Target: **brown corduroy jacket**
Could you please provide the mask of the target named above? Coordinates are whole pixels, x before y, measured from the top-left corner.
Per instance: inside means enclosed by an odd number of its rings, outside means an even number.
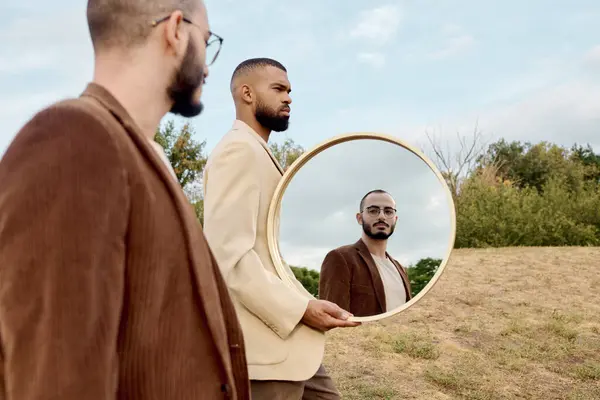
[[[371,316],[386,312],[386,301],[383,283],[376,264],[365,243],[360,238],[356,243],[334,249],[327,254],[321,266],[319,289],[319,299],[327,300],[334,303],[358,317]],[[407,301],[411,299],[411,288],[406,270],[401,266],[399,262],[386,254],[395,265],[404,283]]]
[[[30,400],[55,399],[74,400],[141,399],[147,400],[250,399],[244,343],[237,317],[226,287],[194,213],[181,188],[124,108],[101,86],[90,84],[80,98],[60,102],[38,113],[18,134],[0,163],[0,399]]]

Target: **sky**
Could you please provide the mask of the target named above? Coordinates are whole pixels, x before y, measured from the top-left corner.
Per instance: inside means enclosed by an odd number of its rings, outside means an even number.
[[[310,0],[294,3],[266,0],[247,2],[228,0],[206,0],[211,29],[224,38],[223,51],[211,68],[203,96],[205,112],[190,121],[199,141],[206,141],[206,152],[210,151],[231,126],[235,115],[228,88],[230,76],[238,63],[249,57],[272,57],[285,64],[293,87],[291,125],[287,132],[275,134],[272,140],[279,141],[290,138],[307,149],[336,134],[360,131],[376,131],[396,136],[422,148],[427,146],[426,131],[446,142],[455,143],[457,132],[468,136],[476,126],[489,142],[500,138],[535,142],[546,140],[565,145],[590,143],[600,152],[600,24],[600,2],[591,0],[552,2],[533,0],[525,2],[513,0],[487,1],[464,0],[360,1],[329,2]],[[3,23],[0,27],[0,155],[4,151],[20,127],[39,109],[59,99],[78,95],[92,77],[93,56],[85,19],[85,1],[59,0],[50,2],[37,0],[24,1],[8,0],[0,3]],[[184,120],[174,118],[179,125]]]
[[[313,157],[294,175],[285,191],[281,202],[279,243],[281,256],[288,264],[318,270],[326,254],[339,246],[356,243],[363,231],[356,218],[362,196],[374,189],[384,189],[395,199],[398,218],[395,231],[388,241],[387,252],[405,267],[416,264],[421,258],[429,257],[443,259],[447,257],[449,250],[452,224],[449,192],[426,163],[412,152],[398,145],[375,139],[360,139],[336,144]]]

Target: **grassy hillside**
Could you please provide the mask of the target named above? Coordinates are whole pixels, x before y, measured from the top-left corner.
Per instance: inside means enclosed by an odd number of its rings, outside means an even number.
[[[368,323],[356,329],[332,331],[328,335],[325,364],[346,399],[600,399],[600,248],[528,248],[467,250],[461,249],[455,251],[441,279],[430,293],[419,303],[400,315],[377,323]]]

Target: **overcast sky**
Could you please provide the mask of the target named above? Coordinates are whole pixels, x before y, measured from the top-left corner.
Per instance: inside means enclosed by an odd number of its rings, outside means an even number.
[[[314,157],[294,175],[282,199],[280,227],[280,251],[287,264],[306,267],[318,270],[327,252],[339,246],[355,243],[361,237],[362,227],[356,222],[356,214],[359,210],[360,201],[365,194],[374,189],[383,189],[390,193],[396,202],[398,220],[395,231],[388,241],[388,253],[406,267],[422,258],[444,258],[448,250],[451,228],[450,207],[447,196],[442,185],[428,165],[412,152],[395,144],[373,139],[362,139],[342,143],[325,150]]]
[[[234,67],[245,58],[261,56],[276,58],[287,66],[293,89],[292,119],[289,132],[273,135],[277,141],[290,137],[306,148],[339,133],[367,130],[392,134],[418,145],[425,145],[424,131],[428,130],[452,142],[456,131],[466,133],[472,130],[477,118],[482,132],[492,138],[538,141],[544,139],[567,145],[590,142],[600,152],[600,6],[598,0],[546,1],[488,0],[346,1],[342,3],[311,0],[293,3],[273,0],[238,1],[230,0],[207,0],[211,28],[225,39],[221,56],[211,68],[204,94],[205,112],[191,121],[198,140],[206,140],[208,152],[230,127],[235,116],[227,85]],[[79,95],[92,75],[92,53],[85,20],[85,1],[3,0],[0,5],[3,22],[0,28],[0,155],[26,120],[41,107],[61,98]]]

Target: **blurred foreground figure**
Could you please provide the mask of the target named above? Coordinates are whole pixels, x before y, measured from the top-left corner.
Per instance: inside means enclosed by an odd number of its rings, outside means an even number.
[[[0,163],[0,334],[1,338],[0,399],[34,400],[51,399],[79,400],[110,399],[249,399],[249,384],[242,333],[228,291],[193,212],[160,147],[152,140],[162,117],[169,111],[189,118],[202,112],[201,87],[222,40],[209,31],[205,5],[199,0],[89,0],[88,21],[96,58],[94,80],[79,98],[60,102],[38,113],[20,131]],[[207,58],[207,43],[211,44],[214,56]]]

